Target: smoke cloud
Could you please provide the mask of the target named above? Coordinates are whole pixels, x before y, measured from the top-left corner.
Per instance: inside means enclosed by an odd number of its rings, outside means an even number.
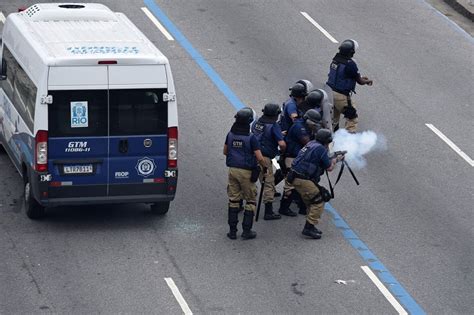
[[[344,158],[353,169],[361,169],[366,166],[367,162],[363,156],[372,151],[381,151],[387,149],[386,138],[382,135],[378,135],[372,131],[365,131],[361,133],[350,133],[344,129],[339,129],[334,135],[333,144],[334,142],[333,151],[348,151]]]

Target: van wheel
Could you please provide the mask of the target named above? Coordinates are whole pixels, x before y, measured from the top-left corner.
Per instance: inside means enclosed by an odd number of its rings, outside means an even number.
[[[151,205],[151,212],[154,214],[159,215],[163,215],[167,213],[169,209],[170,204],[169,200],[168,202],[158,202]]]
[[[45,208],[38,203],[34,198],[32,194],[31,187],[29,180],[29,178],[26,178],[25,182],[24,193],[24,203],[26,211],[26,216],[27,214],[28,218],[33,219],[33,220],[43,218],[45,215]]]

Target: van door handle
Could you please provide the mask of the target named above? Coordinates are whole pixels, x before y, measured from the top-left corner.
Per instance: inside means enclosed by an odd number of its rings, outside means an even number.
[[[122,153],[127,153],[128,151],[128,140],[126,139],[124,140],[120,140],[119,143],[119,152]]]

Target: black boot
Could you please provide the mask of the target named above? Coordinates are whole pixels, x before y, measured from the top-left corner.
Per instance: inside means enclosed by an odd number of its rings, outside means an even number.
[[[289,208],[292,202],[293,198],[292,199],[293,194],[290,194],[290,196],[287,196],[283,195],[282,200],[281,198],[279,213],[282,215],[293,217],[298,215]]]
[[[230,230],[227,234],[228,238],[233,240],[237,238],[237,234],[236,236],[237,230],[238,218],[239,208],[235,207],[229,207],[228,210],[228,222]]]
[[[277,214],[276,215],[273,211],[273,207],[271,202],[267,202],[269,203],[265,203],[265,211],[264,220],[274,220],[281,219],[281,215]]]
[[[241,235],[243,239],[252,239],[256,237],[257,233],[251,230],[253,223],[254,213],[251,211],[245,210],[244,212],[244,216],[242,224],[243,230],[242,235]]]
[[[302,232],[303,235],[310,237],[314,239],[320,239],[322,234],[318,233],[319,230],[315,228],[315,226],[307,221],[306,222],[304,228]]]

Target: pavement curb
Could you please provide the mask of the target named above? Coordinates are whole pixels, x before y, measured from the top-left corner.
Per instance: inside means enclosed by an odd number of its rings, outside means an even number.
[[[474,21],[474,1],[472,0],[443,0],[447,3],[454,9],[459,13],[466,17],[467,18],[472,22]]]

